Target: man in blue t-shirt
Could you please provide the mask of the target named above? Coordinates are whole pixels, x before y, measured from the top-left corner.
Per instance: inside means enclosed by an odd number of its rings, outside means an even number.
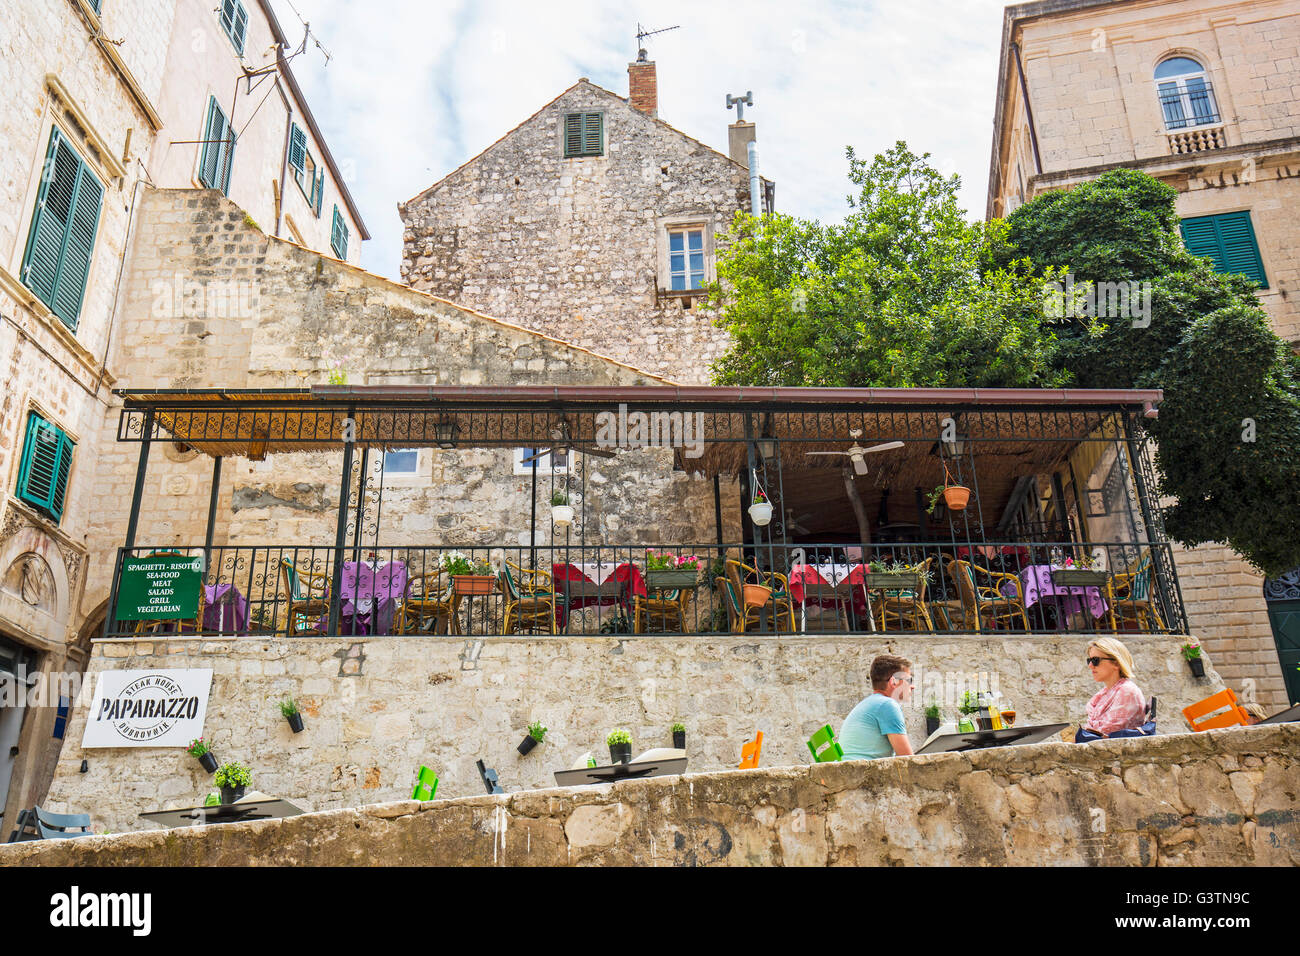
[[[910,700],[912,690],[911,661],[894,655],[880,655],[873,660],[870,671],[873,693],[858,703],[845,719],[838,740],[843,750],[845,760],[870,759],[913,754],[913,750],[905,728],[901,702]]]

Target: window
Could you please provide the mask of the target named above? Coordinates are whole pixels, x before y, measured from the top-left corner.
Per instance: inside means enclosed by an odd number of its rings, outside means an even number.
[[[1245,275],[1259,283],[1261,288],[1268,289],[1268,284],[1253,228],[1249,211],[1241,211],[1214,216],[1196,217],[1182,220],[1181,229],[1185,247],[1194,255],[1212,259],[1216,270],[1221,273]]]
[[[222,0],[218,15],[222,29],[228,36],[239,55],[243,56],[245,43],[248,17],[242,2],[238,0]]]
[[[704,256],[704,227],[682,229],[669,230],[669,260],[670,290],[679,291],[703,288],[706,280]]]
[[[540,476],[565,474],[569,473],[574,453],[570,450],[559,450],[533,458],[537,453],[546,449],[530,448],[515,448],[513,454],[513,475],[532,475],[534,472]],[[532,457],[531,461],[524,460]]]
[[[218,105],[216,97],[210,97],[200,161],[199,178],[203,185],[219,190],[224,194],[228,194],[229,183],[235,145],[235,135],[229,121]]]
[[[419,449],[401,449],[384,452],[383,466],[385,476],[408,475],[416,475],[418,471]]]
[[[324,174],[308,150],[304,131],[296,124],[292,124],[290,137],[289,160],[295,180],[316,216],[320,216],[324,182]]]
[[[62,431],[35,412],[30,412],[24,443],[16,494],[19,499],[34,506],[57,522],[61,519],[74,444]]]
[[[1201,64],[1191,58],[1178,56],[1166,59],[1157,66],[1155,74],[1159,99],[1167,130],[1179,130],[1200,126],[1220,123],[1209,78]]]
[[[56,126],[52,132],[21,271],[21,280],[69,329],[76,330],[85,292],[103,193],[103,186]]]
[[[331,246],[339,259],[346,260],[348,244],[348,229],[339,210],[338,206],[334,204],[331,234]]]
[[[598,112],[569,113],[565,116],[564,137],[564,157],[603,156],[603,113]]]

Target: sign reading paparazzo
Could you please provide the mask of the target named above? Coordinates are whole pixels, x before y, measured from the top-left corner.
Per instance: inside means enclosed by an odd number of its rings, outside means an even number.
[[[82,748],[186,746],[192,739],[201,737],[213,672],[209,669],[107,671],[99,675],[82,742]]]

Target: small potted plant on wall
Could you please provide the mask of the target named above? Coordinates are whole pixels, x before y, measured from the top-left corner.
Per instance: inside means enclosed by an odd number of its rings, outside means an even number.
[[[770,524],[772,513],[772,507],[763,490],[759,489],[754,491],[748,512],[752,522],[756,526],[762,527]]]
[[[282,714],[287,720],[294,734],[300,733],[304,729],[304,725],[302,716],[298,706],[290,696],[283,701],[279,705]]]
[[[230,804],[243,797],[246,789],[251,782],[251,773],[248,768],[236,761],[222,765],[216,772],[214,781],[221,789],[221,804]]]
[[[615,764],[624,763],[630,761],[631,755],[631,737],[629,731],[616,727],[607,737],[607,744],[610,750],[611,762]]]
[[[1194,676],[1199,679],[1205,676],[1203,657],[1200,642],[1194,637],[1190,637],[1181,647],[1181,654],[1187,662]]]
[[[671,727],[674,748],[679,749],[685,749],[686,745],[686,732],[684,724],[680,722],[676,722]]]
[[[492,593],[495,585],[495,580],[490,563],[485,559],[469,557],[458,551],[448,551],[443,554],[441,561],[442,568],[451,577],[454,592],[461,595],[484,595]]]
[[[218,763],[216,758],[202,738],[193,739],[186,749],[187,753],[198,759],[204,770],[213,774],[218,768]]]
[[[926,708],[924,714],[926,722],[926,727],[927,737],[933,734],[939,729],[942,718],[942,710],[938,703],[932,701]]]
[[[539,721],[535,720],[527,725],[527,734],[523,740],[518,746],[517,750],[522,755],[526,755],[538,744],[543,742],[548,729]]]
[[[565,491],[557,489],[552,494],[551,499],[553,524],[558,528],[566,528],[572,524],[574,517],[574,510]]]

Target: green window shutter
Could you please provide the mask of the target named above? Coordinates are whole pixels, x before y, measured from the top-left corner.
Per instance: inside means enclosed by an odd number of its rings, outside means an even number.
[[[582,149],[582,114],[567,114],[565,118],[564,143],[564,156],[568,157],[581,155]]]
[[[76,330],[84,295],[104,188],[56,127],[52,134],[21,272],[22,281],[71,329]]]
[[[311,204],[316,216],[320,216],[322,204],[324,184],[324,176],[323,169],[317,166],[315,182],[313,188],[313,194]]]
[[[214,97],[210,97],[208,114],[200,163],[200,180],[206,187],[218,189],[224,194],[228,194],[229,183],[235,143],[232,128]]]
[[[306,151],[306,139],[304,131],[297,124],[292,124],[289,147],[289,164],[299,175],[305,171]]]
[[[219,15],[220,24],[239,54],[243,55],[246,37],[247,19],[247,13],[240,0],[223,0]]]
[[[331,245],[338,258],[346,261],[348,240],[348,229],[336,204],[333,208],[333,216],[331,234]]]
[[[603,114],[599,112],[565,114],[564,153],[565,157],[586,156],[596,156],[603,155]]]
[[[62,431],[33,412],[30,416],[21,461],[17,497],[45,512],[57,521],[61,518],[65,500],[67,482],[74,445]]]
[[[1212,259],[1216,271],[1226,274],[1242,274],[1258,282],[1261,288],[1269,288],[1250,216],[1249,210],[1219,215],[1184,219],[1180,225],[1185,246],[1191,254]]]

